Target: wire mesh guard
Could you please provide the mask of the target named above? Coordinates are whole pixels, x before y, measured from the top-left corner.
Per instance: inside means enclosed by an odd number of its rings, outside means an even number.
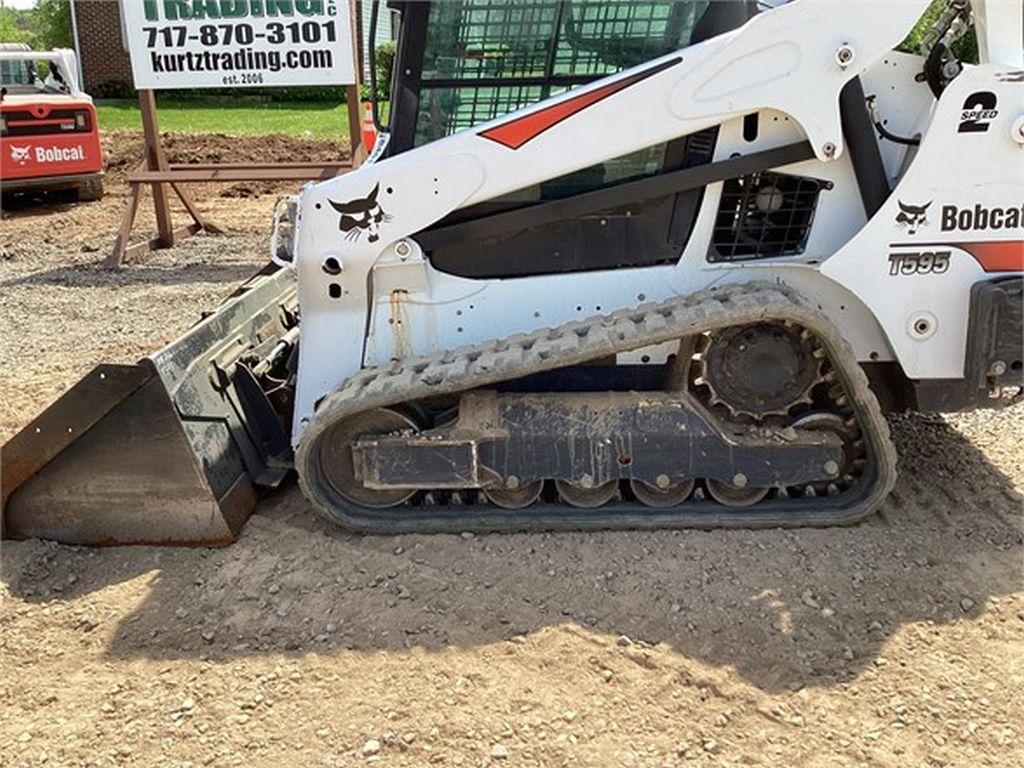
[[[502,114],[506,114],[565,90],[565,88],[545,89],[538,85],[510,84],[512,85],[437,88],[423,87],[420,98],[420,110],[417,120],[414,144],[418,146],[490,120]]]
[[[708,0],[653,2],[582,0],[463,0],[432,3],[422,69],[420,107],[414,140],[417,146],[478,124],[598,78],[687,46],[695,24],[708,8]]]
[[[803,253],[806,246],[820,191],[830,183],[809,178],[770,172],[763,172],[725,181],[714,226],[708,262],[733,261]]]

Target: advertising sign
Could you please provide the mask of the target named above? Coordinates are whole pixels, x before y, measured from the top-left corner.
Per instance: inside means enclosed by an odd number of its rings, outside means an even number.
[[[177,89],[258,86],[345,85],[355,83],[353,48],[348,0],[121,0],[122,15],[136,89]]]

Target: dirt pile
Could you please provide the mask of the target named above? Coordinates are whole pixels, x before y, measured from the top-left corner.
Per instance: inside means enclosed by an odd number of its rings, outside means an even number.
[[[333,162],[349,157],[345,142],[338,141],[300,138],[284,135],[250,136],[230,136],[222,134],[189,134],[163,133],[162,140],[169,163],[208,164],[245,163]],[[139,132],[116,131],[103,134],[101,138],[107,172],[108,183],[123,184],[127,175],[138,166],[144,157],[142,136]],[[270,182],[245,182],[229,185],[217,185],[216,194],[225,197],[253,197],[280,193],[282,184]]]

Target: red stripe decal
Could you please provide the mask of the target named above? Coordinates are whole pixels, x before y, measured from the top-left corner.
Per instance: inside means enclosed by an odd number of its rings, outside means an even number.
[[[496,142],[510,149],[516,150],[551,127],[594,104],[681,61],[677,58],[631,76],[559,103],[483,131],[478,135]]]
[[[1024,240],[1004,241],[961,243],[956,246],[970,253],[978,262],[986,272],[1005,272],[1024,271]]]

